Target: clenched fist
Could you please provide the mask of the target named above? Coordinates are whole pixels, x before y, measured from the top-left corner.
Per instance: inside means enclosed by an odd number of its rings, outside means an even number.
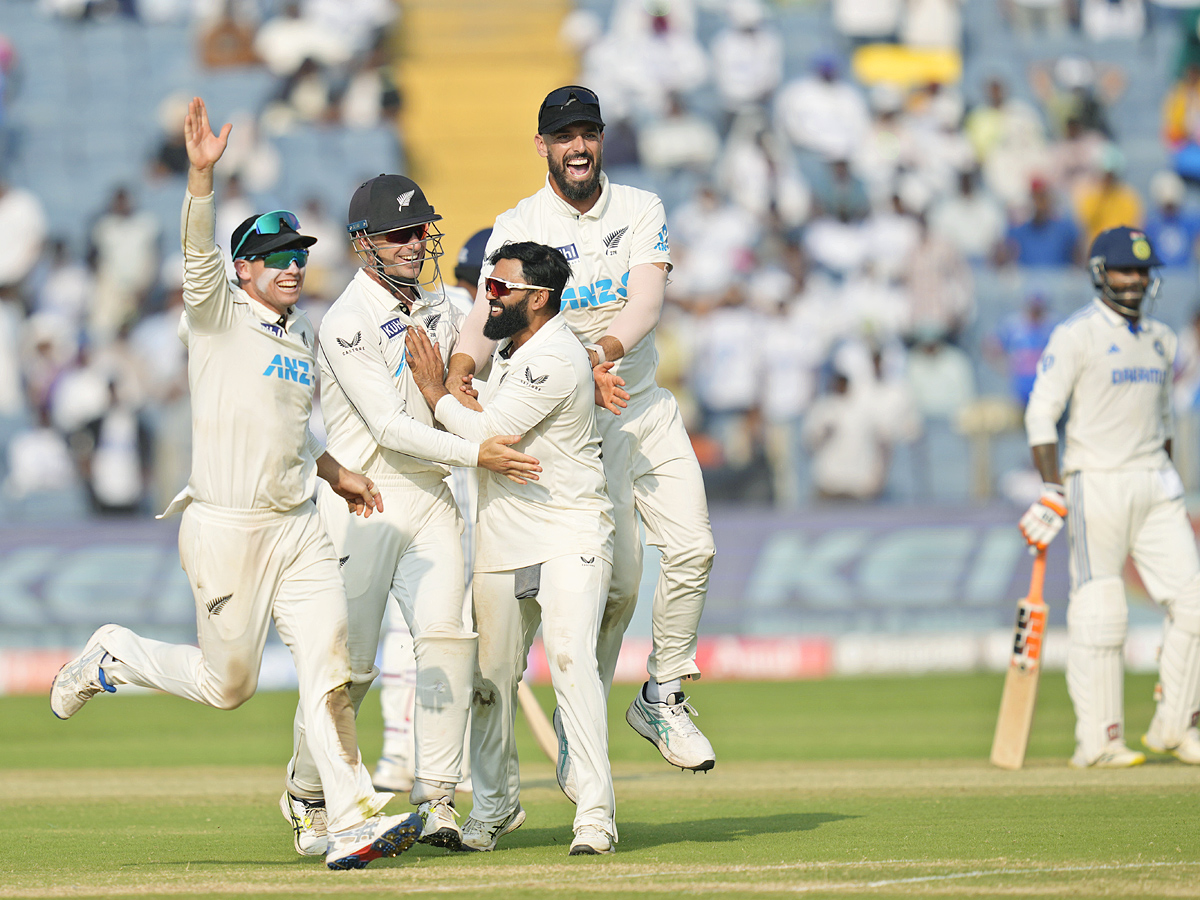
[[[1061,530],[1067,513],[1067,509],[1062,486],[1044,482],[1041,497],[1029,507],[1019,521],[1019,527],[1028,544],[1039,550],[1044,550]]]

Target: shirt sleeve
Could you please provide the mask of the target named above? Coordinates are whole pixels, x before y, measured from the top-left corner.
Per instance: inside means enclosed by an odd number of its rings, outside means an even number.
[[[1037,373],[1025,415],[1025,422],[1029,445],[1034,446],[1058,443],[1057,424],[1063,413],[1074,389],[1077,380],[1082,348],[1078,347],[1078,340],[1065,328],[1059,325],[1052,333],[1049,341],[1038,362]]]
[[[510,370],[482,412],[467,409],[451,396],[441,397],[434,411],[435,417],[451,431],[468,439],[478,441],[493,435],[517,435],[523,437],[562,404],[578,387],[575,370],[563,357],[546,355],[517,365]]]
[[[606,333],[618,339],[627,352],[639,343],[657,326],[663,306],[667,274],[654,264],[642,264],[631,269],[627,286],[628,296],[626,304],[609,325]]]
[[[307,426],[306,429],[306,448],[311,455],[314,461],[324,454],[326,448]]]
[[[186,192],[181,217],[181,241],[184,259],[184,275],[183,294],[188,327],[199,333],[216,334],[227,330],[237,319],[232,289],[227,278],[225,266],[221,253],[215,242],[215,217],[214,194],[198,198]]]
[[[478,444],[438,430],[416,420],[407,414],[404,401],[396,388],[383,356],[377,345],[360,342],[355,352],[328,351],[329,346],[338,347],[336,343],[338,322],[327,315],[321,329],[321,352],[335,381],[379,445],[391,450],[419,458],[449,465],[473,467],[478,463]],[[342,336],[349,345],[353,335],[348,333]]]
[[[630,227],[630,253],[628,264],[631,271],[636,266],[648,263],[666,263],[669,272],[671,265],[668,230],[665,211],[662,203],[656,195],[652,198],[635,222]]]

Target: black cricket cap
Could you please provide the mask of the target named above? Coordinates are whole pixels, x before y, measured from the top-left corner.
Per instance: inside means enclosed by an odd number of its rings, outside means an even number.
[[[352,197],[349,205],[347,231],[351,234],[364,231],[371,235],[419,224],[438,221],[442,218],[429,203],[420,187],[411,179],[401,175],[382,174],[361,184]]]
[[[251,231],[260,214],[256,214],[245,219],[232,233],[230,245],[232,258],[245,258],[262,256],[278,250],[310,247],[316,242],[317,238],[300,234],[286,222],[280,220],[278,233],[270,234],[246,233]]]
[[[597,95],[588,88],[576,85],[572,85],[558,88],[550,92],[542,102],[538,115],[538,134],[552,134],[574,123],[581,122],[593,123],[603,128],[605,124],[601,116],[599,101]]]

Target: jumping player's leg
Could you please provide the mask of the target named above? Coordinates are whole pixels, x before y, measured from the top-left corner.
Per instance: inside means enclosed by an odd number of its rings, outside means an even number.
[[[372,780],[379,789],[406,793],[412,789],[414,776],[415,734],[413,730],[416,684],[416,661],[411,633],[398,607],[392,606],[387,617],[387,629],[383,639],[380,664],[381,674],[380,700],[383,718],[383,749]]]

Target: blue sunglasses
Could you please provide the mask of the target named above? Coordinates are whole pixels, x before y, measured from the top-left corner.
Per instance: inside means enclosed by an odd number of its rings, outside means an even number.
[[[268,235],[278,234],[282,229],[282,225],[286,224],[294,231],[299,231],[299,221],[295,214],[286,210],[278,210],[266,213],[258,217],[247,231],[234,249],[233,258],[237,258],[242,247],[251,234]]]

